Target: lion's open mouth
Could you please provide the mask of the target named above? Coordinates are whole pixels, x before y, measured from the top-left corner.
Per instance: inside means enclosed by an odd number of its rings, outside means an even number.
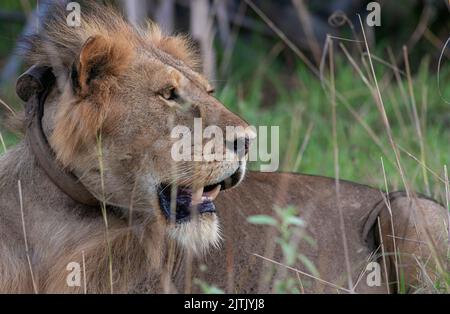
[[[239,168],[235,173],[221,182],[205,186],[195,189],[189,187],[177,186],[175,191],[173,191],[174,186],[169,184],[164,184],[160,185],[158,193],[160,205],[162,211],[167,219],[181,223],[189,221],[193,215],[199,215],[215,213],[216,209],[214,203],[213,203],[221,191],[234,187],[240,182],[243,176],[243,169]],[[173,204],[172,200],[176,191],[175,204]],[[173,211],[172,207],[172,203],[175,207]]]

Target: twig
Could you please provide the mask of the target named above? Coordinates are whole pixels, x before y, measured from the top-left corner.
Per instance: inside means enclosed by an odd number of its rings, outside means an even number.
[[[383,262],[385,277],[386,285],[388,294],[390,294],[389,282],[388,269],[387,271],[386,257],[384,245],[381,228],[380,217],[378,217],[377,220],[379,234],[381,245],[381,247]]]
[[[267,258],[256,253],[252,254],[257,257],[270,262],[277,265],[284,267],[289,270],[291,270],[297,273],[313,279],[326,285],[328,285],[339,290],[345,291],[345,292],[349,293],[353,293],[352,291],[332,283],[312,275],[289,266],[283,264],[271,259]]]
[[[369,56],[369,63],[372,76],[375,84],[375,88],[377,97],[375,98],[377,106],[381,114],[383,122],[385,126],[389,141],[392,148],[394,152],[398,169],[404,185],[408,199],[410,196],[410,191],[409,186],[407,183],[403,168],[401,164],[400,159],[399,153],[396,145],[393,139],[392,131],[390,125],[384,105],[383,99],[379,88],[378,83],[372,60],[370,50],[365,33],[361,17],[358,13],[358,15],[367,52]]]
[[[314,128],[314,124],[312,121],[308,126],[305,136],[295,162],[293,170],[296,171],[297,171],[300,166],[301,162],[303,158],[304,152],[305,152],[311,136],[312,132]]]
[[[7,152],[7,148],[3,137],[1,131],[0,132],[0,142],[2,146],[3,150],[3,153],[6,153]]]
[[[414,120],[416,127],[417,134],[419,138],[420,151],[421,157],[422,164],[426,164],[426,157],[424,140],[418,115],[416,102],[414,94],[412,81],[409,60],[406,46],[403,47],[404,61],[406,69],[407,79],[411,102]],[[428,195],[430,195],[430,191],[427,173],[423,167],[422,171],[424,178],[426,190]]]
[[[310,17],[310,13],[304,3],[304,0],[292,0],[293,3],[297,10],[304,32],[306,36],[307,42],[317,64],[320,64],[320,57],[321,53],[319,44],[317,39],[314,33],[313,26]]]
[[[25,224],[24,214],[23,205],[23,198],[21,182],[19,179],[18,182],[19,199],[21,214],[21,218],[23,231],[25,248],[26,255],[31,277],[33,288],[35,294],[38,294],[38,289],[35,280],[30,257],[27,236]]]
[[[388,197],[385,198],[385,202],[387,207],[390,218],[391,229],[392,235],[395,236],[394,224],[392,211],[391,204],[389,196],[389,192],[387,181],[387,178],[383,159],[381,156],[381,164],[382,168],[386,194]],[[398,255],[396,241],[396,240],[394,236],[393,240],[395,263],[396,278],[397,288],[399,285],[399,279],[400,281],[399,272],[398,266],[399,264],[398,259]]]
[[[82,250],[82,256],[83,272],[83,280],[84,294],[87,294],[87,286],[86,275],[85,258],[85,252],[86,251]]]
[[[3,106],[14,115],[16,114],[15,110],[13,109],[1,99],[0,100],[0,104]]]
[[[332,129],[334,161],[335,181],[335,187],[337,198],[337,204],[339,216],[345,260],[346,269],[347,271],[348,287],[350,287],[352,292],[354,288],[351,273],[351,269],[349,256],[348,249],[347,238],[345,229],[345,225],[340,199],[340,183],[339,179],[340,175],[339,162],[339,149],[337,137],[337,128],[336,105],[335,73],[334,72],[334,53],[333,44],[331,40],[329,51],[330,82],[330,88],[332,111]]]
[[[448,250],[450,253],[450,194],[449,179],[448,174],[447,167],[448,166],[444,165],[444,170],[445,188],[445,192],[446,206],[448,218],[448,224],[447,222],[448,232]]]
[[[102,135],[98,133],[97,140],[97,150],[100,173],[101,188],[102,192],[101,210],[104,222],[105,228],[105,235],[107,247],[108,255],[109,276],[110,284],[110,291],[112,295],[114,293],[113,284],[113,277],[112,258],[111,245],[109,237],[109,230],[107,214],[106,207],[106,196],[105,192],[104,171],[103,159],[102,142]]]
[[[445,43],[443,47],[439,58],[437,72],[437,81],[438,91],[441,98],[445,103],[450,104],[450,100],[446,100],[443,96],[440,85],[440,71],[442,59],[443,56],[447,46],[450,41],[450,36]]]
[[[422,163],[419,159],[402,147],[403,146],[398,145],[399,150],[407,154],[409,157],[413,159],[428,171],[437,179],[443,183],[445,184],[445,179],[443,178],[430,168],[425,164]]]

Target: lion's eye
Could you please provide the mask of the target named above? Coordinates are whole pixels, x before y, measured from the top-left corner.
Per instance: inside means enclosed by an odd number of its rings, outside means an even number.
[[[180,97],[180,96],[177,91],[176,88],[167,88],[161,92],[161,96],[165,99],[169,101],[177,101]]]

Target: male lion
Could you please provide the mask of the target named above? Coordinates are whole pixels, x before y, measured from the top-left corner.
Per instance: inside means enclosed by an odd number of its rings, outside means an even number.
[[[424,284],[417,275],[424,272],[431,283],[446,270],[445,252],[447,211],[434,201],[404,193],[387,194],[363,185],[321,177],[283,173],[249,173],[244,177],[249,142],[255,137],[244,121],[226,109],[213,95],[213,88],[199,72],[195,54],[186,38],[165,36],[153,25],[144,30],[136,30],[111,9],[90,4],[82,7],[82,27],[67,27],[64,8],[55,7],[39,34],[27,39],[26,58],[33,67],[18,83],[18,94],[28,102],[26,116],[27,138],[0,158],[0,293],[107,292],[200,292],[197,279],[232,293],[273,292],[276,283],[294,277],[306,292],[355,292],[378,293],[399,291],[399,281],[409,289]],[[175,125],[192,127],[195,118],[201,119],[204,127],[215,125],[224,130],[226,126],[243,127],[235,142],[225,148],[235,158],[223,161],[172,161],[171,151],[174,141],[170,132]],[[257,215],[274,215],[274,207],[284,208],[291,205],[307,225],[292,241],[303,258],[289,264],[275,239],[279,235],[274,228],[247,223],[247,217]],[[71,270],[77,270],[77,264],[82,271],[82,282],[71,281]],[[41,134],[40,111],[45,102]]]

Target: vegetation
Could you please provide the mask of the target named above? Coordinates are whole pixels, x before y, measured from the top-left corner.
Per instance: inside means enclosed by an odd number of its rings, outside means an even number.
[[[296,60],[290,68],[275,55],[279,46],[266,47],[263,42],[246,45],[242,43],[236,47],[230,78],[223,82],[218,82],[223,86],[218,95],[227,105],[254,125],[280,126],[280,155],[282,159],[280,170],[301,172],[335,177],[335,166],[334,149],[338,148],[338,162],[340,178],[364,183],[384,188],[384,179],[381,158],[384,162],[385,171],[390,187],[394,189],[404,189],[391,146],[374,96],[358,73],[362,68],[355,70],[351,63],[361,60],[361,56],[352,56],[352,61],[343,54],[334,54],[335,88],[345,101],[336,101],[336,146],[333,142],[333,112],[329,92],[322,82],[300,61]],[[374,54],[374,64],[385,108],[394,139],[400,150],[400,161],[408,179],[416,189],[444,201],[443,187],[443,168],[449,163],[450,119],[449,105],[440,96],[437,86],[436,69],[430,66],[430,57],[424,57],[413,77],[409,77],[412,86],[410,94],[408,78],[404,69],[391,70],[393,66],[375,60],[388,60],[387,53],[380,51]],[[450,99],[450,85],[444,83],[450,81],[450,65],[440,68],[441,94],[446,99]],[[352,46],[345,43],[348,50]],[[371,77],[366,71],[365,76]],[[395,79],[396,73],[400,80]]]
[[[423,55],[410,64],[409,57],[411,51],[399,49],[392,51],[389,47],[398,45],[394,38],[385,37],[380,46],[371,48],[372,55],[366,54],[367,50],[361,38],[347,38],[354,41],[333,40],[333,49],[326,50],[322,60],[322,70],[320,78],[280,40],[273,42],[259,36],[244,36],[238,39],[233,51],[230,65],[222,71],[221,80],[216,81],[218,98],[233,111],[255,126],[280,126],[279,148],[281,159],[280,171],[289,171],[336,177],[374,186],[386,190],[404,190],[406,185],[445,204],[449,204],[449,195],[445,193],[448,188],[448,174],[446,170],[450,163],[450,64],[445,56],[439,65],[437,61],[441,52],[435,48],[431,54]],[[275,226],[279,232],[278,244],[282,247],[285,259],[284,264],[289,266],[298,258],[314,275],[314,266],[290,246],[292,235],[291,226],[302,226],[302,220],[296,220],[289,209],[276,209],[277,217],[249,217],[251,223]],[[18,34],[19,26],[7,29],[0,23],[0,58],[6,58]],[[302,292],[296,280],[279,281],[277,292]],[[3,146],[10,148],[19,140],[4,129],[0,128],[0,153]],[[20,106],[17,98],[12,97],[13,89],[2,89],[0,96],[16,109]],[[223,292],[200,281],[196,281],[207,292]],[[226,56],[218,49],[218,68]],[[389,131],[398,150],[398,162],[389,135]],[[17,1],[5,1],[5,7],[17,5]],[[382,119],[384,110],[388,119],[388,124]],[[252,163],[251,168],[257,170],[259,163]],[[375,78],[370,67],[370,60],[374,66]],[[313,239],[303,238],[302,241],[310,241],[313,246]]]

